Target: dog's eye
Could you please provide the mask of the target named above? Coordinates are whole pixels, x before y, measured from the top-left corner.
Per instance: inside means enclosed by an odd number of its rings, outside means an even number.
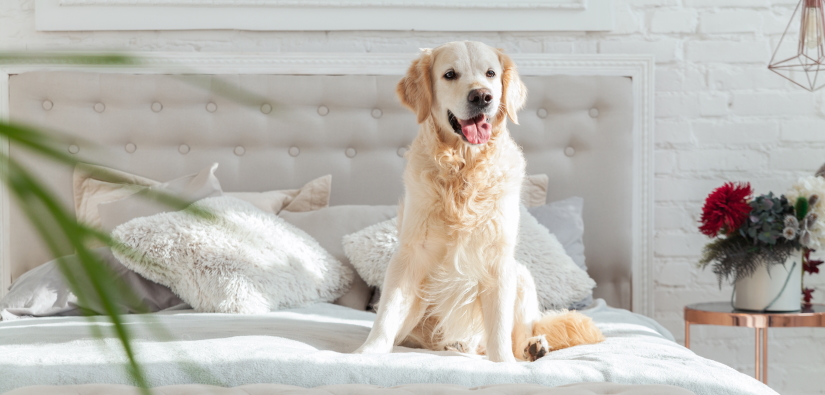
[[[496,75],[495,71],[491,70],[488,70],[486,74],[487,77],[491,78],[495,76]]]
[[[456,78],[456,74],[453,70],[449,70],[444,74],[444,78],[448,80],[453,80]]]

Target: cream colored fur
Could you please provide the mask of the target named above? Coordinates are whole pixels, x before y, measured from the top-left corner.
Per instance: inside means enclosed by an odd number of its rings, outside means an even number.
[[[565,346],[598,342],[604,339],[590,319],[578,313],[565,312],[543,316],[539,308],[534,281],[529,271],[514,259],[519,220],[519,196],[525,169],[524,157],[506,129],[506,117],[517,123],[517,112],[526,101],[526,91],[510,58],[498,50],[478,42],[452,42],[431,50],[424,50],[399,83],[397,91],[402,102],[417,114],[420,130],[407,155],[408,163],[404,173],[405,197],[399,213],[399,248],[389,264],[382,289],[382,299],[376,320],[367,340],[356,353],[387,353],[396,343],[436,350],[455,349],[460,351],[486,353],[491,361],[534,360],[550,350],[550,345]],[[476,115],[468,105],[468,94],[475,89],[488,89],[492,94],[490,105],[483,110],[492,125],[491,137],[485,144],[470,144],[454,131],[447,115],[449,109],[458,119],[469,119]],[[444,74],[452,70],[457,77],[449,80]]]

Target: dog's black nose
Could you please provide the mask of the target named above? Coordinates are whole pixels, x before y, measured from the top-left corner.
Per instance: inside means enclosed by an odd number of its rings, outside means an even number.
[[[468,101],[473,105],[480,107],[486,106],[491,102],[493,98],[492,94],[490,90],[485,88],[475,89],[470,92],[468,96]]]

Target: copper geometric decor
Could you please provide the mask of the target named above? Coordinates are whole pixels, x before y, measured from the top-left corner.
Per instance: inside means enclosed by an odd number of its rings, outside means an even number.
[[[823,0],[801,0],[797,6],[785,31],[773,55],[768,68],[799,86],[810,91],[815,91],[825,86],[825,75],[820,75],[820,71],[825,71],[825,14],[823,14]],[[796,24],[800,27],[797,41],[792,29]]]

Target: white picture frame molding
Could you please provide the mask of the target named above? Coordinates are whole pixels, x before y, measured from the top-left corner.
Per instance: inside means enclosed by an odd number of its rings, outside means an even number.
[[[632,289],[632,311],[649,316],[654,314],[653,295],[653,197],[654,59],[652,55],[566,55],[544,54],[511,54],[521,74],[539,76],[553,75],[608,76],[625,76],[633,79],[634,117],[633,208],[631,230],[633,236]],[[15,64],[0,64],[0,120],[7,120],[9,115],[9,76],[32,71],[82,70],[95,72],[151,74],[291,74],[314,75],[332,74],[337,75],[403,75],[415,54],[289,53],[246,54],[242,53],[141,53],[133,55],[139,64],[132,66],[58,64],[36,60],[23,60]],[[0,184],[0,296],[5,294],[10,284],[11,274],[8,249],[9,243],[9,194],[5,187]],[[0,150],[8,154],[8,141],[0,138]],[[8,165],[0,160],[0,166]]]
[[[614,20],[613,0],[334,0],[35,0],[35,28],[39,31],[159,30],[229,29],[267,31],[349,31],[354,30],[437,31],[608,31],[613,29]]]

